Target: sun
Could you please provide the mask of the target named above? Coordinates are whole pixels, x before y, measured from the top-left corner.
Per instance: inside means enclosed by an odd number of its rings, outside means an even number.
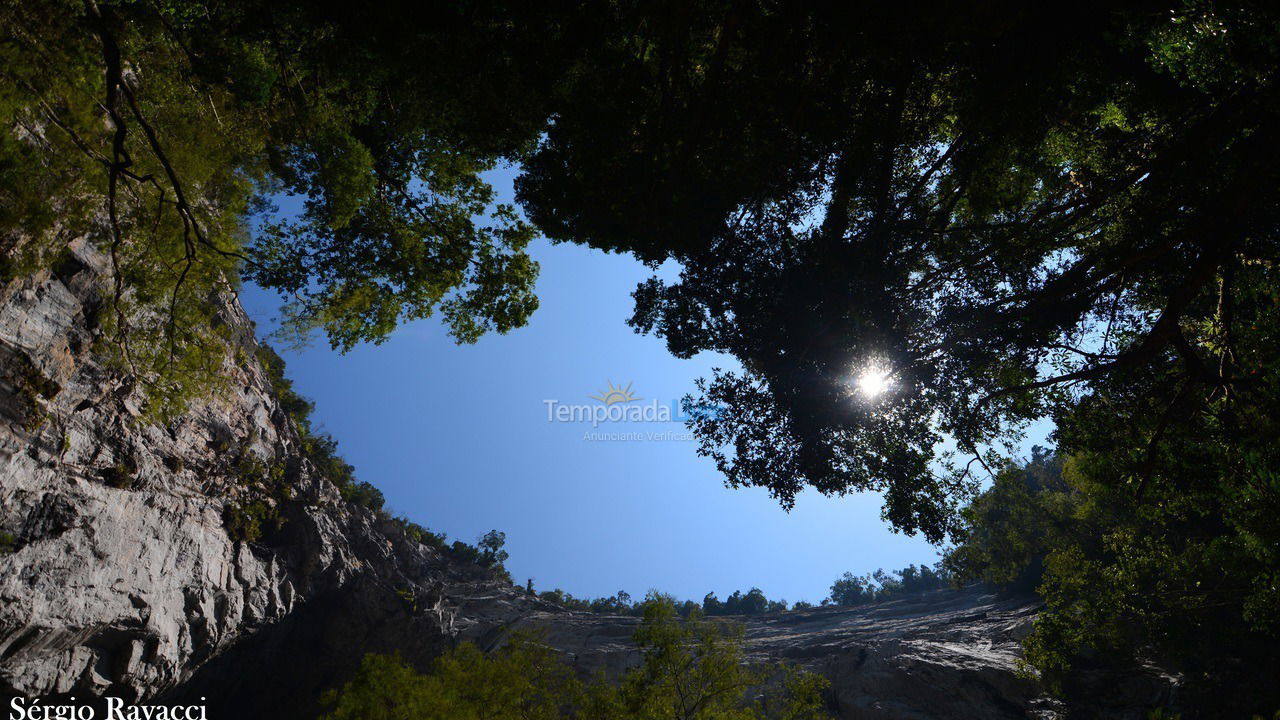
[[[861,370],[856,377],[856,385],[858,392],[862,394],[865,399],[872,400],[877,398],[889,390],[892,384],[889,371],[878,367],[870,366]]]

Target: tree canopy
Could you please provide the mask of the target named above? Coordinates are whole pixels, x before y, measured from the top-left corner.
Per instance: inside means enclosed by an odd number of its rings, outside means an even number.
[[[337,350],[383,340],[402,322],[438,313],[459,343],[522,326],[538,304],[532,290],[538,268],[524,250],[535,232],[509,205],[500,204],[482,174],[503,162],[517,162],[532,149],[547,116],[564,36],[576,34],[555,18],[511,5],[434,5],[428,23],[403,22],[422,6],[384,2],[377,13],[357,5],[91,0],[0,3],[0,111],[7,128],[0,141],[0,223],[6,266],[13,273],[57,265],[71,240],[86,238],[110,256],[104,345],[162,407],[175,407],[218,383],[226,348],[208,296],[234,288],[241,276],[287,297],[283,326],[296,337],[321,329]]]
[[[957,501],[975,488],[975,467],[994,465],[989,449],[1031,420],[1062,410],[1117,379],[1167,365],[1171,375],[1153,404],[1167,409],[1185,384],[1184,400],[1230,394],[1237,403],[1261,398],[1245,328],[1260,319],[1244,299],[1250,284],[1275,281],[1276,8],[1262,3],[1181,3],[1120,8],[999,3],[973,7],[846,4],[839,6],[704,3],[665,15],[640,9],[602,42],[605,59],[582,72],[519,184],[521,200],[548,236],[680,264],[678,281],[651,280],[637,288],[634,327],[661,336],[677,357],[712,350],[736,356],[744,371],[708,377],[699,400],[727,410],[694,418],[702,452],[714,458],[731,485],[766,487],[788,506],[805,486],[830,494],[872,488],[886,494],[885,516],[897,527],[941,540],[950,528]],[[856,379],[867,370],[884,373],[891,390],[871,400],[857,395]],[[951,472],[937,472],[938,447],[950,438],[961,452]]]
[[[286,327],[304,335],[319,328],[339,350],[386,338],[398,323],[438,312],[460,342],[521,326],[533,310],[536,266],[524,250],[536,227],[549,237],[679,264],[678,281],[650,280],[636,289],[635,328],[661,336],[677,357],[708,350],[732,354],[744,369],[707,378],[696,401],[726,410],[692,417],[701,452],[715,459],[730,485],[767,487],[787,507],[805,486],[830,494],[871,489],[885,494],[885,517],[897,528],[940,541],[995,459],[992,448],[1034,419],[1060,412],[1114,379],[1169,364],[1169,381],[1151,389],[1171,415],[1210,395],[1254,403],[1263,387],[1247,328],[1263,318],[1247,294],[1274,281],[1276,9],[1267,3],[1154,3],[1117,9],[997,3],[977,7],[739,3],[608,3],[543,12],[508,3],[433,6],[425,22],[407,23],[404,5],[268,7],[259,3],[61,2],[41,7],[5,3],[3,110],[14,128],[2,146],[9,263],[55,262],[67,238],[97,229],[115,268],[103,325],[121,363],[164,398],[180,400],[217,378],[218,334],[206,296],[243,276],[287,296]],[[520,163],[519,198],[533,225],[496,200],[482,173],[502,162]],[[875,372],[889,390],[872,398],[858,394],[858,377]],[[948,441],[959,451],[945,472],[937,463]]]

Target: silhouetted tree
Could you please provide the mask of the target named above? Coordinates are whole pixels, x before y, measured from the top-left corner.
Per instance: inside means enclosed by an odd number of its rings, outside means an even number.
[[[1274,284],[1278,116],[1278,7],[1260,2],[1174,3],[1107,9],[1001,2],[972,6],[869,4],[724,4],[671,14],[653,7],[601,32],[600,62],[587,62],[519,183],[520,197],[537,225],[551,237],[678,263],[679,279],[650,279],[636,290],[635,328],[663,337],[674,355],[728,352],[744,369],[707,378],[693,404],[721,408],[692,420],[702,453],[713,458],[733,486],[763,486],[788,507],[806,485],[831,495],[859,489],[884,492],[886,517],[898,528],[940,541],[955,524],[954,511],[1000,463],[989,448],[1033,419],[1064,411],[1079,397],[1138,382],[1144,392],[1115,394],[1116,412],[1161,418],[1152,430],[1183,421],[1223,396],[1258,407],[1260,336],[1241,332],[1265,316],[1247,288]],[[860,374],[879,373],[890,389],[872,399],[857,389]],[[939,473],[938,449],[949,435],[963,456]],[[1165,430],[1135,441],[1138,453],[1164,450]]]

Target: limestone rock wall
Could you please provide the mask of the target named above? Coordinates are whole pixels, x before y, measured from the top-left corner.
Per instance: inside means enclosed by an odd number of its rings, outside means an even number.
[[[211,659],[296,613],[300,607],[357,587],[378,589],[404,608],[383,609],[388,623],[415,614],[403,597],[429,594],[449,578],[450,566],[429,548],[406,541],[393,526],[369,511],[344,503],[333,486],[315,475],[299,453],[297,433],[280,408],[253,353],[252,327],[232,296],[221,298],[221,320],[229,324],[247,351],[226,361],[229,388],[164,428],[140,422],[138,390],[93,353],[104,257],[84,244],[74,244],[69,259],[52,272],[15,280],[0,289],[0,530],[8,547],[0,555],[0,694],[52,697],[116,695],[140,701],[175,691]],[[227,531],[224,515],[249,493],[237,475],[240,460],[247,456],[286,468],[292,499],[278,502],[284,525],[253,543],[234,540]],[[421,614],[414,629],[437,642],[451,637],[449,613],[436,601],[434,612]],[[348,669],[340,662],[326,680]]]

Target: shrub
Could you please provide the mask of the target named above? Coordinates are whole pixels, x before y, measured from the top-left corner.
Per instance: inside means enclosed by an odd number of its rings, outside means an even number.
[[[399,525],[406,538],[414,542],[421,543],[440,551],[447,551],[446,535],[435,533],[426,528],[403,517],[397,517],[392,520]]]
[[[130,489],[135,486],[137,467],[133,462],[118,462],[114,465],[101,470],[99,474],[103,481],[109,485],[118,489]]]
[[[376,512],[381,511],[385,502],[383,494],[374,486],[366,482],[360,482],[350,483],[339,486],[343,499],[357,504]]]
[[[279,530],[283,525],[284,520],[275,507],[262,500],[255,500],[243,505],[228,505],[224,511],[224,526],[230,538],[235,541],[254,542],[260,539],[266,529]]]

